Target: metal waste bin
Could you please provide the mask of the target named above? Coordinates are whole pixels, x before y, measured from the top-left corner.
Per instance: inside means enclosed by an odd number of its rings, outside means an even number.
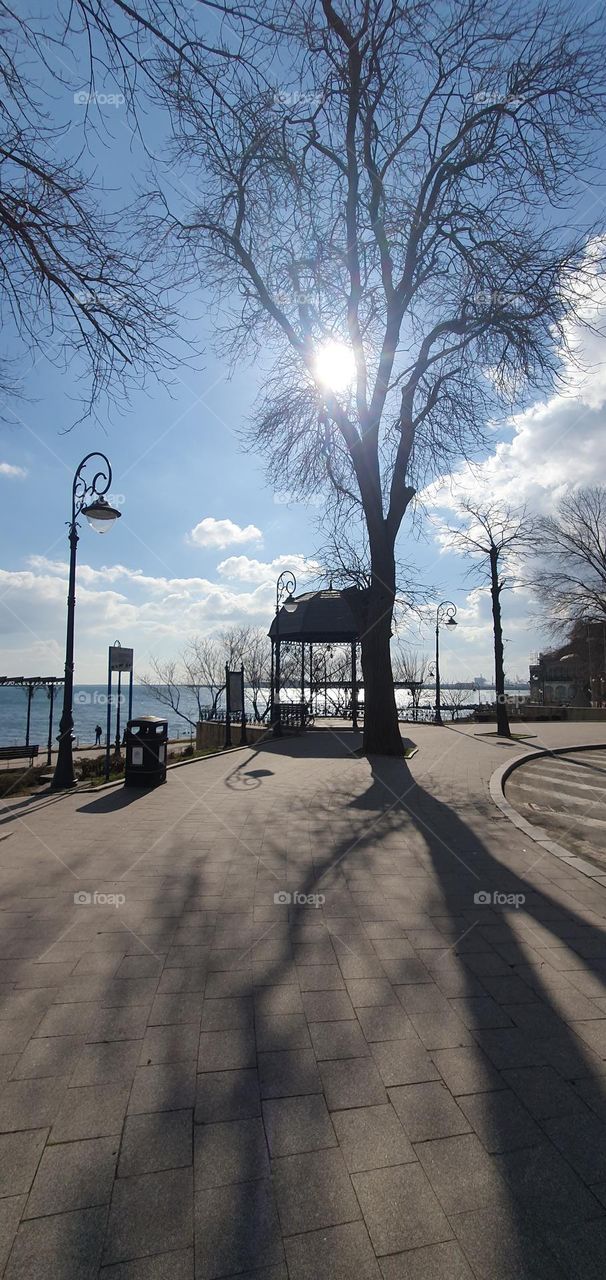
[[[124,785],[134,787],[154,787],[166,781],[168,726],[168,720],[153,716],[142,716],[128,722],[126,730],[126,755]]]

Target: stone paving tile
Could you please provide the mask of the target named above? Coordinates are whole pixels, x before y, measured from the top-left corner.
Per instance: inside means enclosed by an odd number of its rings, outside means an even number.
[[[367,979],[346,979],[346,985],[351,1001],[356,1008],[361,1008],[393,1004],[396,1000],[395,992],[390,982],[385,978],[369,978]]]
[[[267,1145],[262,1118],[251,1118],[226,1122],[206,1124],[196,1127],[195,1142],[195,1159],[194,1166],[196,1191],[235,1182],[248,1182],[253,1179],[267,1178],[270,1172]]]
[[[311,1048],[312,1044],[306,1018],[301,1014],[279,1014],[268,1016],[259,1015],[255,1020],[255,1035],[258,1052],[282,1051],[304,1048]]]
[[[272,1178],[282,1230],[285,1236],[293,1235],[360,1219],[360,1210],[343,1157],[338,1149],[331,1148],[272,1159]]]
[[[317,1060],[352,1058],[370,1056],[370,1048],[357,1021],[328,1022],[310,1023],[309,1031]]]
[[[159,1063],[136,1068],[128,1105],[129,1114],[170,1111],[194,1107],[196,1091],[196,1062],[180,1062]]]
[[[442,1206],[449,1215],[474,1209],[487,1207],[492,1204],[509,1201],[509,1190],[492,1156],[488,1154],[475,1134],[465,1134],[416,1144],[415,1151]]]
[[[209,1123],[217,1121],[242,1119],[261,1115],[261,1107],[259,1077],[256,1069],[201,1073],[197,1078],[196,1093],[195,1123]]]
[[[375,1252],[380,1256],[451,1239],[453,1233],[427,1178],[417,1162],[400,1166],[353,1174],[352,1179]]]
[[[199,1038],[198,1071],[236,1070],[254,1067],[256,1059],[255,1038],[252,1028],[245,1027],[224,1031],[202,1032]]]
[[[334,1112],[332,1119],[345,1162],[350,1172],[355,1172],[405,1163],[417,1158],[392,1105],[379,1105]]]
[[[0,1197],[13,1197],[29,1192],[48,1136],[48,1128],[25,1132],[0,1135]]]
[[[107,1210],[104,1206],[22,1222],[17,1233],[5,1273],[6,1280],[47,1280],[51,1276],[56,1280],[96,1280],[103,1246]],[[0,1205],[0,1216],[3,1205],[15,1203],[2,1201]]]
[[[99,1280],[194,1280],[194,1259],[193,1248],[175,1252],[165,1253],[148,1258],[102,1268],[100,1273]]]
[[[373,1042],[370,1046],[372,1055],[377,1065],[385,1086],[394,1086],[440,1079],[439,1073],[428,1053],[420,1041],[408,1040]]]
[[[290,1280],[370,1280],[381,1280],[381,1275],[364,1222],[353,1222],[287,1238],[285,1245]]]
[[[417,1036],[409,1019],[400,1007],[390,1005],[359,1008],[357,1012],[359,1021],[367,1041],[377,1041],[400,1040],[410,1037],[416,1040]]]
[[[586,1109],[578,1094],[552,1067],[530,1067],[502,1072],[504,1082],[517,1093],[530,1113],[537,1119],[545,1119],[572,1113],[580,1113],[580,1119],[586,1114]]]
[[[439,1081],[415,1084],[389,1089],[389,1097],[402,1123],[406,1133],[412,1142],[422,1142],[433,1139],[439,1139],[469,1132],[471,1126],[444,1083]]]
[[[58,1214],[110,1202],[119,1145],[118,1137],[105,1137],[73,1142],[47,1147],[40,1162],[24,1212],[24,1218],[36,1218],[45,1215]]]
[[[193,1113],[191,1109],[170,1111],[160,1111],[150,1114],[134,1114],[127,1117],[122,1138],[118,1168],[118,1176],[123,1177],[192,1165],[192,1135]]]
[[[606,1180],[606,1125],[600,1122],[589,1112],[585,1114],[573,1113],[542,1121],[542,1127],[556,1147],[586,1183],[590,1185]]]
[[[354,1008],[346,991],[336,990],[326,991],[309,991],[301,993],[305,1015],[309,1022],[333,1022],[339,1020],[354,1020],[356,1015]]]
[[[18,1061],[12,1074],[13,1079],[29,1079],[59,1076],[70,1076],[79,1059],[85,1040],[79,1036],[60,1036],[49,1038],[31,1039]]]
[[[282,1097],[306,1094],[321,1093],[322,1087],[315,1056],[312,1050],[303,1049],[294,1051],[258,1053],[259,1080],[262,1098]]]
[[[327,1104],[330,1111],[384,1104],[388,1102],[388,1097],[379,1072],[373,1060],[367,1057],[345,1059],[319,1062],[318,1067]]]
[[[446,1242],[407,1251],[381,1260],[381,1269],[383,1280],[474,1280],[474,1276],[459,1246],[454,1242]]]
[[[108,1224],[104,1255],[104,1262],[126,1261],[130,1259],[155,1253],[169,1252],[190,1247],[192,1242],[192,1169],[182,1168],[119,1179],[115,1182]]]
[[[263,1118],[271,1157],[276,1157],[320,1149],[337,1145],[337,1139],[323,1096],[312,1094],[299,1097],[266,1100],[263,1104]]]
[[[64,1095],[63,1102],[54,1121],[50,1134],[50,1143],[70,1142],[90,1138],[105,1137],[120,1134],[129,1098],[129,1084],[118,1083],[69,1088]]]
[[[70,1080],[72,1087],[132,1080],[138,1064],[142,1041],[125,1041],[105,1044],[88,1045],[84,1047]]]
[[[239,1273],[265,1278],[265,1271],[272,1280],[271,1264],[283,1262],[284,1252],[279,1224],[270,1180],[260,1180],[246,1184],[233,1184],[204,1190],[196,1195],[194,1210],[195,1222],[196,1280],[217,1280],[238,1275],[239,1280],[244,1280]]]
[[[544,1226],[558,1230],[564,1226],[578,1223],[600,1216],[601,1207],[596,1199],[552,1144],[546,1142],[533,1148],[517,1150],[493,1157],[510,1186],[513,1195],[523,1205],[525,1213]]]
[[[181,992],[173,993],[159,994],[155,996],[148,1018],[149,1026],[188,1023],[199,1024],[202,1013],[203,999],[202,994],[198,992]]]
[[[512,1017],[509,1011],[491,997],[460,997],[450,1000],[450,1006],[468,1029],[482,1028],[507,1027],[513,1025]],[[519,1009],[526,1006],[514,1006]]]
[[[518,1213],[511,1205],[456,1214],[451,1219],[454,1232],[473,1270],[473,1274],[483,1280],[552,1280],[564,1280],[564,1273],[557,1262],[558,1251],[552,1252],[530,1219],[526,1218],[522,1209]]]
[[[410,1020],[422,1042],[429,1051],[440,1049],[469,1045],[473,1043],[472,1037],[458,1017],[450,1010],[443,1013],[439,1012],[409,1013]]]
[[[341,971],[337,965],[313,965],[311,966],[298,966],[297,971],[300,990],[304,992],[309,991],[323,991],[345,989],[345,982]]]
[[[36,1037],[47,1036],[55,1037],[76,1035],[83,1038],[90,1029],[99,1013],[99,1005],[93,1002],[54,1004],[48,1009],[34,1033]]]
[[[107,1008],[101,1011],[86,1036],[87,1043],[111,1042],[126,1040],[141,1040],[145,1034],[148,1018],[148,1012],[145,1006],[130,1007],[125,1006]]]
[[[476,1094],[458,1097],[457,1101],[459,1106],[482,1142],[487,1151],[495,1153],[511,1150],[521,1147],[536,1146],[541,1140],[541,1131],[516,1095],[508,1090],[501,1090],[496,1092]]]
[[[592,1222],[584,1223],[582,1227],[564,1232],[547,1232],[547,1242],[557,1257],[560,1264],[565,1269],[568,1280],[602,1280],[606,1270],[606,1217]]]
[[[503,1079],[478,1047],[449,1048],[432,1052],[432,1058],[448,1088],[455,1097],[503,1088]]]
[[[0,1133],[39,1128],[52,1125],[61,1106],[66,1092],[67,1083],[65,1078],[48,1078],[42,1079],[10,1081],[0,1089]]]

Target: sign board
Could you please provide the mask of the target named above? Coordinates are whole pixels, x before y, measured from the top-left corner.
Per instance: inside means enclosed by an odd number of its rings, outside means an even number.
[[[242,713],[244,709],[243,704],[243,677],[241,671],[230,671],[228,674],[229,685],[228,696],[228,704],[231,713]]]
[[[109,671],[132,672],[133,668],[133,649],[113,645],[109,647]]]

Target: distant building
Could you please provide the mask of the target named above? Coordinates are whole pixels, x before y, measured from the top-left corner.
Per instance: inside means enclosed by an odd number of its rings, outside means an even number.
[[[565,644],[558,648],[539,654],[536,662],[530,665],[530,702],[548,705],[564,705],[584,707],[604,705],[606,700],[606,622],[599,622],[578,624]]]

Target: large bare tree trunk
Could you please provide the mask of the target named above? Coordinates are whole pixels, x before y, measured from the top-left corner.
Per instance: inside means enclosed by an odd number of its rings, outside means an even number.
[[[382,529],[382,536],[371,540],[372,582],[365,595],[364,619],[361,628],[361,660],[364,684],[364,716],[363,749],[365,754],[403,755],[403,745],[398,720],[393,680],[390,645],[395,597],[395,564],[393,548]]]
[[[491,593],[494,639],[496,703],[497,711],[497,731],[500,736],[511,737],[508,713],[505,697],[504,680],[504,652],[501,615],[500,590],[498,571],[498,553],[495,547],[490,550]]]

